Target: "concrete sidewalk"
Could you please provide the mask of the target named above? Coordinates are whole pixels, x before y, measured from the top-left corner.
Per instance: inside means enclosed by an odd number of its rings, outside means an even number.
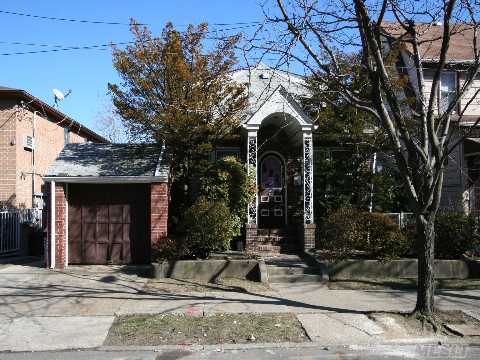
[[[416,296],[415,291],[357,290],[330,290],[323,284],[296,284],[274,285],[270,291],[255,294],[226,291],[184,292],[144,291],[148,279],[134,275],[113,271],[108,267],[97,267],[95,271],[75,271],[59,272],[33,267],[16,265],[0,269],[0,346],[0,350],[26,351],[89,347],[101,345],[116,314],[155,313],[180,313],[190,315],[206,315],[218,313],[268,313],[295,312],[304,325],[308,322],[325,324],[318,329],[324,332],[330,332],[325,327],[330,320],[330,327],[339,326],[337,318],[331,319],[329,314],[346,314],[351,317],[344,322],[344,331],[350,322],[360,321],[368,323],[364,318],[357,316],[367,311],[409,311],[413,309]],[[443,309],[479,310],[480,290],[438,291],[437,306]]]

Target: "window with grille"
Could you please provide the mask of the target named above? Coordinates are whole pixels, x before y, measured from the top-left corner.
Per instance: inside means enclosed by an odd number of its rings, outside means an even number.
[[[453,72],[442,72],[440,80],[440,94],[439,98],[440,104],[440,110],[442,113],[445,112],[454,101],[457,94],[457,83],[456,74]]]

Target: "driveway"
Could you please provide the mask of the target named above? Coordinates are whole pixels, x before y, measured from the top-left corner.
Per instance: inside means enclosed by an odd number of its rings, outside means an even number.
[[[416,293],[411,291],[385,290],[330,290],[323,284],[299,284],[273,285],[271,291],[256,294],[227,291],[187,292],[144,291],[148,279],[135,275],[121,272],[115,267],[100,266],[94,267],[72,267],[67,271],[54,271],[32,266],[15,265],[0,268],[0,350],[44,350],[68,348],[94,347],[102,345],[115,314],[153,313],[182,313],[190,315],[198,315],[218,313],[238,313],[253,312],[257,313],[280,312],[308,313],[331,312],[355,314],[366,311],[408,311],[414,308]],[[477,310],[480,297],[480,290],[439,291],[436,304],[443,309]]]

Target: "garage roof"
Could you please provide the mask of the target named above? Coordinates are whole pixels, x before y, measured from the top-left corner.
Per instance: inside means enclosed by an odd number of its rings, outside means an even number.
[[[87,143],[83,144],[67,144],[54,162],[47,171],[44,179],[68,182],[85,182],[91,180],[125,182],[152,182],[168,180],[168,166],[164,154],[164,148],[156,144],[102,144]]]

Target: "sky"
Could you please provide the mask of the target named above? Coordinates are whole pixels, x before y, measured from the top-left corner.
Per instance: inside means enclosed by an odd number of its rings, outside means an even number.
[[[118,77],[112,65],[111,50],[78,50],[51,52],[57,46],[87,46],[129,41],[133,38],[128,28],[129,19],[134,17],[138,22],[148,24],[154,34],[159,34],[166,22],[170,21],[180,29],[184,29],[186,24],[203,22],[227,24],[262,20],[261,0],[97,0],[68,1],[50,0],[1,0],[0,5],[0,86],[24,89],[49,104],[53,104],[52,88],[65,91],[71,88],[72,92],[60,105],[60,110],[93,130],[100,130],[99,118],[108,109],[109,99],[107,88],[108,82],[118,82]],[[28,14],[36,16],[123,23],[122,25],[109,25],[52,20],[4,13],[1,11]],[[11,53],[50,50],[46,53],[26,54],[13,54]],[[215,28],[228,28],[233,26],[219,26]],[[24,44],[12,44],[16,42]]]

